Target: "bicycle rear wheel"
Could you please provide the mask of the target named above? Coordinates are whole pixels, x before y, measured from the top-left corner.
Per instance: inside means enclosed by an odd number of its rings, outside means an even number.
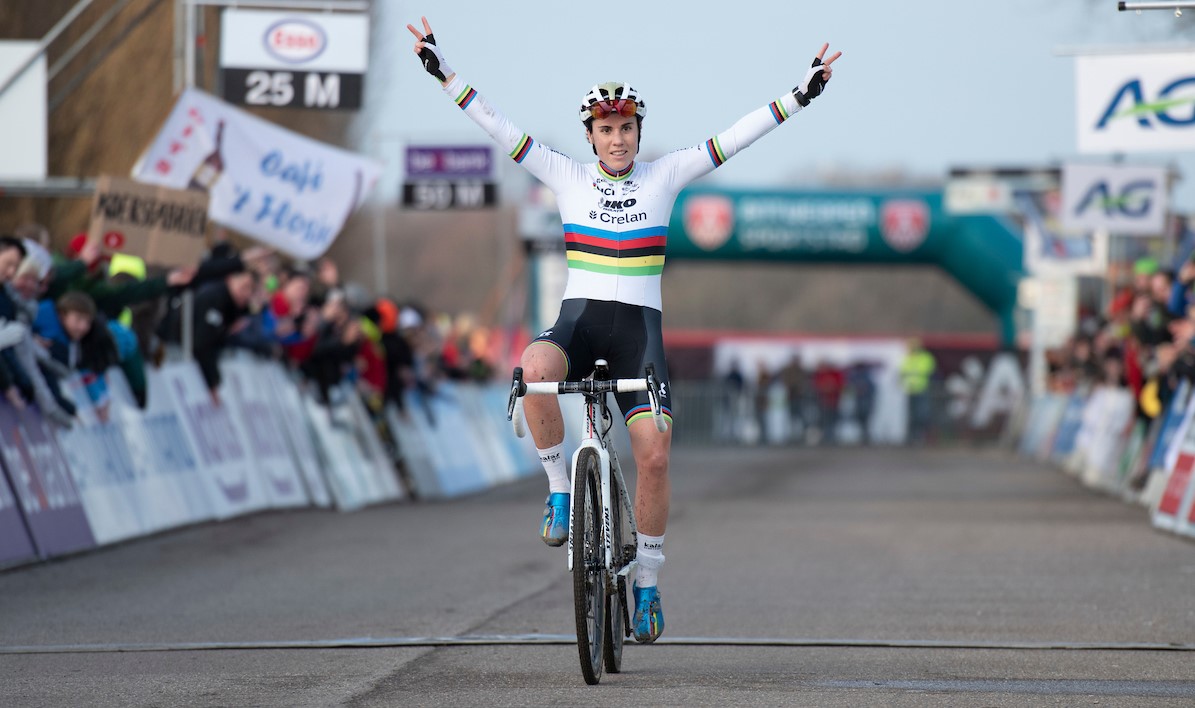
[[[621,669],[622,650],[627,633],[628,622],[626,582],[625,577],[613,575],[613,583],[607,587],[606,622],[603,646],[603,657],[605,669],[610,673],[619,673]],[[613,564],[611,571],[615,571],[623,566],[628,560],[624,543],[624,526],[622,501],[616,474],[611,477],[611,513]]]
[[[605,612],[607,601],[604,585],[604,556],[601,541],[600,463],[596,450],[587,448],[580,451],[574,476],[573,497],[573,512],[570,531],[572,550],[574,590],[574,604],[579,655],[582,672],[586,683],[592,685],[601,681],[603,636],[606,628]]]

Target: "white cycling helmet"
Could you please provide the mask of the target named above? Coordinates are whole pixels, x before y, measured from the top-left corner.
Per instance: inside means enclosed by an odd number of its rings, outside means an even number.
[[[634,114],[643,119],[646,115],[646,109],[645,102],[639,96],[636,90],[627,83],[617,82],[605,82],[592,87],[583,98],[579,111],[579,118],[583,123],[595,116],[592,111],[594,106],[600,103],[623,101],[634,102]]]

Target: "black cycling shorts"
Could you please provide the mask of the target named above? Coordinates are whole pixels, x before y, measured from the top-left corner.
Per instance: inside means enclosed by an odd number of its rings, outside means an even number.
[[[660,386],[662,412],[671,426],[672,418],[669,381],[662,340],[662,313],[652,308],[610,301],[579,299],[563,300],[557,322],[549,329],[539,334],[534,341],[551,343],[565,355],[567,367],[566,380],[579,381],[592,374],[596,359],[605,359],[609,367],[613,379],[643,378],[647,363],[653,363]],[[651,416],[648,394],[643,392],[614,394],[628,426],[637,419]]]

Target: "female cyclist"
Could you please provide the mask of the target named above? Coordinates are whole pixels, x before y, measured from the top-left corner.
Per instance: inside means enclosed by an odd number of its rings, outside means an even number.
[[[673,412],[662,340],[660,278],[664,263],[667,228],[676,196],[685,185],[706,174],[801,110],[822,92],[841,51],[822,62],[829,45],[823,45],[797,87],[740,119],[733,126],[700,144],[668,154],[652,162],[635,162],[647,105],[631,85],[614,81],[595,85],[583,96],[577,114],[598,162],[578,162],[539,143],[510,122],[448,66],[425,17],[422,30],[407,25],[416,39],[414,50],[429,73],[441,82],[444,92],[515,160],[555,192],[563,222],[569,275],[558,321],[526,347],[521,361],[526,381],[578,380],[592,371],[596,359],[606,359],[613,378],[637,378],[651,362],[661,383],[661,401],[669,429],[662,435],[654,426],[646,393],[617,395],[617,401],[625,416],[637,469],[635,512],[638,523],[637,571],[632,590],[637,604],[632,626],[637,642],[652,642],[664,628],[658,581],[670,494],[668,471]],[[525,414],[550,483],[541,529],[542,540],[552,547],[567,541],[570,482],[563,448],[564,428],[558,400],[549,396],[526,397]]]

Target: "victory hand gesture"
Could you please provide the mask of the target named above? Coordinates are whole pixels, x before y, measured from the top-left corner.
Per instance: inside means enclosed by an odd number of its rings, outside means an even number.
[[[448,83],[455,73],[446,63],[436,43],[429,23],[425,17],[421,17],[424,33],[420,31],[412,25],[408,23],[407,28],[416,38],[414,50],[421,60],[426,71],[444,84]]]
[[[820,95],[823,91],[832,74],[831,64],[841,56],[842,52],[838,51],[823,63],[823,58],[829,46],[826,42],[817,54],[801,83],[793,89],[793,93],[799,104],[803,107],[807,106],[812,99]]]

